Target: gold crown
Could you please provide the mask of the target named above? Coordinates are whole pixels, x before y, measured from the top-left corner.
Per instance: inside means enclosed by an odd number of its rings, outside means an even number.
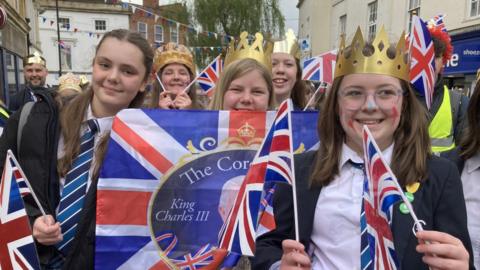
[[[239,137],[244,137],[253,138],[255,135],[256,131],[254,127],[248,124],[248,122],[247,122],[243,125],[238,129],[237,128],[237,133]]]
[[[289,54],[295,58],[300,60],[300,48],[297,41],[296,37],[292,29],[288,29],[285,35],[285,39],[279,41],[275,41],[274,44],[273,49],[273,53],[285,53]]]
[[[248,39],[248,32],[245,31],[240,34],[240,39],[235,47],[235,40],[230,41],[224,63],[225,67],[234,61],[243,59],[248,58],[254,59],[267,68],[267,70],[271,71],[271,63],[272,43],[268,41],[264,44],[264,39],[262,33],[255,33],[255,39],[250,46]]]
[[[365,43],[360,28],[357,29],[351,44],[347,49],[345,46],[345,37],[342,36],[336,63],[335,73],[334,78],[350,74],[365,73],[382,74],[392,76],[408,82],[409,80],[409,64],[406,56],[407,54],[405,36],[403,32],[396,46],[394,58],[390,58],[387,54],[387,50],[390,46],[388,38],[383,25],[372,43],[373,54],[369,55],[370,54],[365,55],[363,51],[365,47]],[[351,51],[346,56],[346,49]]]
[[[157,48],[155,52],[153,70],[157,73],[165,66],[169,64],[176,63],[185,65],[190,71],[195,76],[195,67],[193,61],[193,57],[192,53],[188,49],[188,48],[181,44],[177,44],[172,42],[170,42]]]
[[[72,73],[69,72],[59,78],[59,87],[58,91],[60,92],[67,89],[71,89],[77,92],[82,92],[82,87],[90,82],[88,80],[85,76],[82,76],[78,77]]]
[[[36,64],[40,64],[44,66],[44,67],[46,66],[46,62],[44,58],[37,52],[35,51],[34,53],[25,57],[24,60],[23,65],[26,66],[24,65]]]

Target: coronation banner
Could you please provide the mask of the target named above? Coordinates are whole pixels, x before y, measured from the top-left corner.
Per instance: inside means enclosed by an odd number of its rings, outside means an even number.
[[[215,248],[218,242],[218,234],[234,202],[237,192],[253,158],[275,116],[275,112],[199,111],[130,109],[120,112],[114,120],[108,149],[98,183],[97,200],[95,269],[198,269],[217,269],[221,264],[227,252]],[[317,112],[292,112],[293,144],[296,154],[318,147],[318,139],[316,134]]]

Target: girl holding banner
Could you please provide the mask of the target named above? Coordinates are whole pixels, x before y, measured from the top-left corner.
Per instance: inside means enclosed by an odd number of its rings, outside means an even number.
[[[0,141],[0,159],[4,159],[8,148],[13,151],[47,214],[43,216],[36,205],[26,201],[26,209],[33,225],[33,232],[42,268],[47,269],[93,269],[94,264],[96,195],[99,170],[104,156],[113,118],[122,109],[139,107],[143,104],[146,83],[151,70],[153,54],[149,44],[140,34],[121,29],[106,32],[97,46],[92,68],[92,82],[90,87],[63,106],[55,100],[55,95],[45,92],[25,116],[25,107],[12,116]]]
[[[195,71],[195,66],[193,62],[193,54],[183,45],[170,42],[156,49],[153,63],[154,79],[154,87],[149,106],[153,108],[170,109],[196,109],[201,107],[197,104],[196,90],[194,85]]]
[[[389,262],[401,269],[473,269],[471,245],[468,233],[465,203],[459,174],[454,165],[431,154],[427,125],[426,111],[417,100],[409,84],[409,66],[407,62],[404,35],[399,40],[397,47],[391,46],[386,33],[382,27],[373,43],[365,43],[359,28],[350,46],[346,48],[343,37],[336,64],[335,79],[322,109],[318,125],[321,144],[318,151],[305,153],[297,157],[295,167],[299,230],[299,239],[291,240],[295,238],[292,192],[291,186],[278,183],[273,205],[276,229],[257,238],[253,269],[374,269]],[[365,176],[363,168],[363,125],[369,126],[375,140],[412,205],[425,230],[412,233],[412,229],[421,227],[419,223],[415,223],[404,203],[392,205],[391,224],[377,216],[372,217],[388,230],[377,230],[375,236],[362,237],[365,215],[361,214],[365,206],[363,197]],[[381,243],[383,248],[373,253],[363,253],[363,243]],[[365,255],[372,260],[364,260]]]

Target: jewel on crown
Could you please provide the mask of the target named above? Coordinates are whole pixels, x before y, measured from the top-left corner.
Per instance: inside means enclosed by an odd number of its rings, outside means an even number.
[[[247,122],[239,128],[237,130],[238,136],[241,137],[253,138],[255,135],[256,131],[254,127],[248,124],[248,122]]]
[[[250,45],[248,38],[248,32],[245,31],[240,34],[240,39],[236,45],[234,40],[231,40],[225,57],[225,61],[224,65],[227,66],[234,61],[239,60],[246,58],[254,59],[264,66],[269,70],[271,70],[271,55],[273,47],[271,42],[265,41],[261,33],[256,33],[255,38]]]
[[[358,27],[351,44],[347,48],[345,45],[345,37],[342,36],[336,63],[334,78],[350,74],[363,73],[381,74],[392,76],[409,82],[409,64],[407,60],[407,53],[405,37],[403,32],[395,48],[395,54],[393,58],[387,54],[390,44],[387,34],[383,26],[382,27],[371,44],[371,48],[365,48],[370,45],[365,43],[360,29]],[[365,52],[374,50],[372,52]]]

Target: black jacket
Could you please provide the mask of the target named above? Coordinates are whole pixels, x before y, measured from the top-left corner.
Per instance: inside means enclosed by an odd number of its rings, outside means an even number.
[[[8,109],[11,111],[16,111],[19,109],[26,103],[33,100],[32,95],[33,94],[37,95],[38,94],[47,92],[51,91],[48,88],[39,86],[37,87],[31,87],[27,85],[25,85],[21,90],[12,96],[10,97],[9,102]]]
[[[59,116],[58,107],[51,92],[40,92],[36,94],[39,98],[32,109],[23,130],[19,151],[17,151],[17,130],[21,109],[13,114],[8,122],[0,141],[0,159],[4,160],[8,149],[12,150],[31,184],[45,211],[54,217],[60,199],[59,184],[59,177],[57,171],[57,151],[60,134]],[[77,235],[64,265],[64,269],[93,269],[94,260],[95,218],[96,181],[94,181],[86,196],[83,216],[78,225]],[[47,264],[57,252],[55,246],[46,246],[36,243],[41,265]],[[26,203],[26,209],[32,223],[41,213],[32,199],[27,197]]]
[[[429,179],[423,183],[415,194],[415,198],[412,205],[419,219],[426,221],[425,230],[436,230],[448,233],[460,239],[470,253],[470,269],[474,269],[471,244],[467,228],[466,210],[460,178],[457,170],[453,164],[441,158],[433,157],[427,161]],[[279,183],[275,192],[273,205],[276,225],[276,229],[257,238],[255,255],[252,269],[268,269],[274,263],[280,260],[282,255],[281,241],[285,239],[294,239],[292,192],[290,185]],[[312,231],[316,204],[321,190],[320,187],[310,188],[308,184],[316,152],[308,152],[296,157],[295,161],[299,230],[300,241],[308,251]],[[400,269],[428,269],[427,265],[422,262],[422,255],[416,252],[415,248],[418,242],[412,232],[413,220],[409,215],[402,214],[399,210],[398,203],[394,207],[392,226],[395,248],[400,265]]]

